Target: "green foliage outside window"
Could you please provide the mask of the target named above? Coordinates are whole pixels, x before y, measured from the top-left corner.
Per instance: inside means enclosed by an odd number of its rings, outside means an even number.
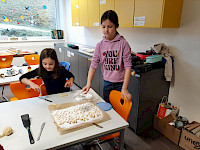
[[[0,35],[5,35],[10,37],[13,36],[19,37],[24,36],[50,36],[51,32],[50,31],[55,29],[56,27],[55,0],[4,0],[0,1]]]

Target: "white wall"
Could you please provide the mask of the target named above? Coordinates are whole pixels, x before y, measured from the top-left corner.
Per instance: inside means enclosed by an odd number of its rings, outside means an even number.
[[[134,52],[144,51],[151,48],[155,44],[162,42],[169,46],[175,58],[174,67],[174,82],[171,84],[169,96],[169,101],[176,104],[176,105],[180,106],[180,115],[187,117],[191,121],[195,120],[200,122],[200,116],[199,118],[200,110],[199,108],[200,104],[200,40],[200,10],[199,8],[200,4],[200,0],[184,0],[182,16],[182,24],[180,28],[164,29],[154,29],[146,28],[148,29],[134,28],[119,28],[118,32],[126,38]],[[94,46],[102,39],[102,33],[100,27],[72,27],[71,14],[71,5],[70,0],[65,0],[66,8],[65,10],[66,14],[66,29],[67,33],[65,33],[69,42],[74,42],[87,45]]]

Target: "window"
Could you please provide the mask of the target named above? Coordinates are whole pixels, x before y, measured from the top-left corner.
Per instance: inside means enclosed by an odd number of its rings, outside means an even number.
[[[55,0],[1,0],[0,3],[0,40],[6,40],[6,38],[11,37],[21,37],[25,39],[28,37],[50,37],[51,35],[51,31],[56,29],[56,4]]]

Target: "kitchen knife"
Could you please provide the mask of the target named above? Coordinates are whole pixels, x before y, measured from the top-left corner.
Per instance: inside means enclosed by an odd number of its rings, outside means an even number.
[[[22,121],[24,126],[28,131],[29,139],[31,144],[34,144],[35,142],[31,133],[30,128],[30,123],[29,114],[25,114],[21,116]]]
[[[40,137],[43,129],[45,125],[45,121],[41,126],[41,127],[37,140],[38,142],[40,139]]]

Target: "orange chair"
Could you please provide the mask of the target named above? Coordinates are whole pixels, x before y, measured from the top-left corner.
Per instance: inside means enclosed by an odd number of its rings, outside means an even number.
[[[40,92],[36,91],[31,88],[27,88],[27,85],[25,84],[20,83],[22,82],[14,82],[16,83],[11,83],[10,86],[10,88],[15,97],[11,98],[10,101],[12,101],[24,99],[28,98],[37,97],[40,95]],[[43,81],[42,79],[31,79],[31,81],[38,85],[41,85]]]
[[[44,83],[40,85],[41,92],[41,96],[43,96],[47,95],[46,87],[45,87]]]
[[[3,68],[7,68],[11,67],[11,64],[13,59],[13,55],[1,55],[0,58],[0,69]],[[4,98],[7,102],[8,100],[4,95],[4,85],[2,88],[2,94],[3,100]]]
[[[41,55],[25,55],[24,58],[26,62],[29,66],[32,65],[38,65],[39,64],[40,56]]]
[[[132,108],[132,101],[127,101],[124,99],[123,101],[121,98],[121,93],[120,91],[112,90],[109,95],[109,98],[110,102],[115,110],[124,120],[128,122],[128,120],[131,108]],[[118,132],[107,136],[105,136],[99,139],[99,140],[103,140],[103,141],[115,138],[115,137],[119,137],[120,133],[121,132]],[[98,146],[102,147],[99,145],[99,141],[97,141],[98,145]]]
[[[0,56],[0,69],[3,68],[7,68],[11,67],[11,64],[13,59],[13,55],[3,55],[5,56]]]

